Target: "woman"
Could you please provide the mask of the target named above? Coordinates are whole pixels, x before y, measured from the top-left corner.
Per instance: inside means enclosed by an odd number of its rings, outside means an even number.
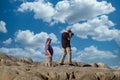
[[[46,64],[44,65],[48,66],[52,66],[52,62],[53,50],[52,46],[49,44],[51,44],[51,40],[52,39],[48,38],[47,39],[45,47],[45,49],[46,55],[45,53],[46,59]]]

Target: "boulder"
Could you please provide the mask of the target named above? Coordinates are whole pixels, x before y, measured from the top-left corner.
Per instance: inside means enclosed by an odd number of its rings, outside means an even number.
[[[98,72],[96,73],[97,79],[102,80],[115,80],[115,75],[111,72]]]
[[[98,63],[94,63],[100,68],[106,68],[110,69],[110,67],[103,63],[99,62]]]
[[[66,61],[64,64],[65,65],[59,65],[59,63],[55,61],[52,62],[52,67],[49,67],[45,66],[45,61],[37,62],[33,62],[31,58],[24,57],[20,58],[18,58],[11,56],[5,55],[7,54],[0,53],[0,80],[120,80],[120,69],[118,68],[114,69],[110,68],[105,64],[100,62],[96,63],[89,63],[77,62],[73,62],[73,65],[68,65]]]
[[[22,58],[18,58],[18,60],[19,62],[28,63],[30,64],[34,62],[33,61],[31,58],[25,57],[20,57]]]
[[[10,68],[12,67],[0,67],[0,80],[12,80],[17,76],[17,72],[12,69]]]

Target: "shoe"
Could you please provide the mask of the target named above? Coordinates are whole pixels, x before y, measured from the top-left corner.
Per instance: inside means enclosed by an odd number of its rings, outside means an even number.
[[[69,66],[75,66],[73,64],[69,64]]]
[[[63,63],[59,63],[59,65],[65,65]]]

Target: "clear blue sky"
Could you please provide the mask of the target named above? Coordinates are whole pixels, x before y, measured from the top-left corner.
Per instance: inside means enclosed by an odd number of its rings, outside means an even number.
[[[120,36],[119,38],[120,32],[120,0],[2,0],[0,3],[0,52],[3,52],[9,55],[12,55],[18,57],[30,57],[35,61],[40,61],[45,60],[44,52],[44,48],[45,42],[48,37],[52,38],[52,44],[51,44],[54,49],[54,54],[53,59],[54,61],[58,61],[61,57],[62,53],[61,40],[61,34],[65,29],[69,27],[73,32],[75,34],[71,41],[72,51],[72,60],[75,61],[79,61],[88,63],[91,62],[102,62],[112,67],[116,67],[120,66]]]

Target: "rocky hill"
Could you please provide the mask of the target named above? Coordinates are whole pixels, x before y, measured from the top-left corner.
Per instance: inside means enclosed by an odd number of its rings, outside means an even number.
[[[9,56],[3,53],[0,53],[0,80],[120,80],[120,68],[114,69],[109,68],[108,66],[102,63],[89,63],[77,62],[73,62],[73,65],[71,66],[66,64],[62,65],[59,65],[58,62],[53,62],[53,66],[52,67],[48,67],[44,66],[44,61],[38,62],[33,62],[31,58],[27,58],[25,57],[21,58],[17,58],[12,56]]]

